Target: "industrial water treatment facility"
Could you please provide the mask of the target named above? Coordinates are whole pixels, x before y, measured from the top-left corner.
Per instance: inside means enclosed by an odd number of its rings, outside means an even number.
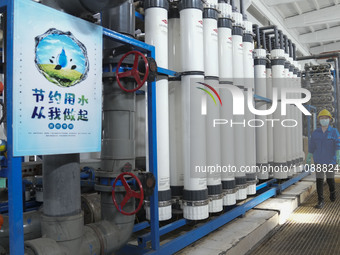
[[[206,255],[323,254],[340,254],[340,133],[339,71],[340,65],[340,1],[334,0],[6,0],[0,1],[0,255],[138,255],[147,254]]]

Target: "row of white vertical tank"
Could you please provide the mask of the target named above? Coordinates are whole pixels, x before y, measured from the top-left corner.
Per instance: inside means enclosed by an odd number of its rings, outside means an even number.
[[[303,160],[301,114],[295,106],[287,106],[287,116],[282,116],[280,102],[274,114],[264,116],[256,115],[249,110],[247,97],[251,98],[251,106],[259,110],[267,110],[272,106],[265,101],[254,101],[254,94],[273,100],[273,90],[291,87],[300,87],[298,64],[293,59],[293,50],[286,46],[291,42],[278,36],[276,27],[259,28],[249,21],[226,1],[206,0],[203,5],[201,0],[183,0],[177,5],[169,5],[167,0],[146,0],[145,5],[145,42],[155,46],[158,67],[166,68],[181,73],[180,77],[172,78],[161,76],[157,78],[156,87],[158,187],[159,191],[159,220],[169,220],[172,216],[172,203],[176,200],[186,219],[199,220],[208,218],[210,213],[222,212],[224,206],[234,206],[237,201],[246,199],[248,195],[256,195],[256,181],[272,178],[285,179],[290,177],[296,168],[286,171],[290,165],[301,165]],[[136,156],[147,156],[147,150],[145,122],[145,97],[137,97],[137,111]],[[244,98],[244,115],[233,114],[235,95]],[[298,126],[286,129],[281,123],[286,119],[296,120]],[[213,125],[217,120],[224,121],[226,125]],[[297,98],[301,95],[295,94],[289,98]],[[149,208],[146,204],[147,217],[149,217]],[[254,30],[256,41],[254,45]],[[285,46],[288,50],[285,55]]]

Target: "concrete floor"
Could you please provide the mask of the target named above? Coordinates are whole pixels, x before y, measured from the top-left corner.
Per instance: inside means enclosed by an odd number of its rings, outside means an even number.
[[[233,255],[231,254],[240,255],[248,253],[270,234],[275,229],[284,224],[293,212],[300,204],[305,202],[308,197],[316,190],[315,181],[315,176],[312,174],[287,189],[280,195],[275,198],[271,198],[246,213],[244,217],[236,219],[189,246],[176,253],[178,255],[220,255],[224,254]]]

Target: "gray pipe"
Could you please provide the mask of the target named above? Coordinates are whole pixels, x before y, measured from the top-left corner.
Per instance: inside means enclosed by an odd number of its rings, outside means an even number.
[[[72,240],[68,243],[56,241],[55,238],[40,238],[28,241],[25,242],[25,252],[29,255],[72,255],[76,254],[83,255],[91,255],[96,254],[100,255],[107,254],[111,254],[123,246],[129,239],[132,233],[134,224],[134,215],[130,216],[126,216],[118,212],[113,205],[112,200],[108,193],[102,193],[102,216],[104,220],[100,221],[101,222],[86,225],[82,230],[82,235],[80,243]],[[80,232],[74,228],[80,225],[71,220],[65,221],[66,217],[60,221],[60,224],[64,224],[63,229],[68,231],[66,231],[59,233],[60,238],[71,235],[74,232]],[[123,210],[130,211],[134,210],[135,206],[134,200],[130,200],[125,206]],[[118,202],[123,200],[125,193],[119,193],[116,195]],[[78,241],[79,238],[75,240]]]
[[[313,59],[331,58],[339,58],[340,54],[340,53],[336,52],[338,53],[333,53],[323,54],[313,55],[307,56],[297,57],[297,61]]]
[[[255,33],[256,47],[258,49],[262,48],[261,47],[261,43],[260,34],[259,26],[257,24],[253,24],[253,32]]]
[[[279,32],[277,28],[277,26],[273,25],[269,26],[262,27],[261,26],[260,31],[272,30],[273,28],[273,32],[268,32],[265,34],[274,34],[274,49],[280,49],[279,40]]]
[[[232,11],[235,12],[236,11],[235,2],[234,0],[230,0],[230,4],[232,7]]]
[[[280,44],[280,49],[284,49],[282,50],[286,49],[284,47],[284,36],[282,30],[278,30],[279,37],[280,39],[279,38]]]
[[[43,156],[43,183],[44,187],[43,196],[44,200],[43,213],[48,216],[53,216],[53,217],[79,214],[81,212],[80,185],[80,167],[79,163],[80,159],[79,154],[68,154],[64,155]]]
[[[34,239],[40,237],[41,237],[41,212],[39,211],[34,211],[30,212],[25,212],[23,215],[24,239],[27,240]],[[2,215],[4,222],[0,230],[0,244],[3,248],[8,249],[9,247],[9,227],[8,216],[6,215]]]
[[[43,194],[44,202],[41,226],[42,236],[54,240],[60,245],[62,250],[70,251],[68,254],[76,254],[81,243],[83,232],[83,216],[81,212],[80,171],[80,154],[67,154],[65,155],[59,155],[43,156],[43,185],[44,189]]]
[[[286,54],[289,54],[289,50],[288,39],[287,35],[283,35],[284,49]]]
[[[293,42],[292,44],[293,52],[293,60],[296,61],[296,46]]]

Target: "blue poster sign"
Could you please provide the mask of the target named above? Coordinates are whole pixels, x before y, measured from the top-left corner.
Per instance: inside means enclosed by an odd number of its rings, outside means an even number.
[[[90,152],[100,151],[101,143],[102,69],[102,27],[45,6],[33,1],[17,0],[14,6],[14,55],[13,102],[14,156],[39,155]]]

